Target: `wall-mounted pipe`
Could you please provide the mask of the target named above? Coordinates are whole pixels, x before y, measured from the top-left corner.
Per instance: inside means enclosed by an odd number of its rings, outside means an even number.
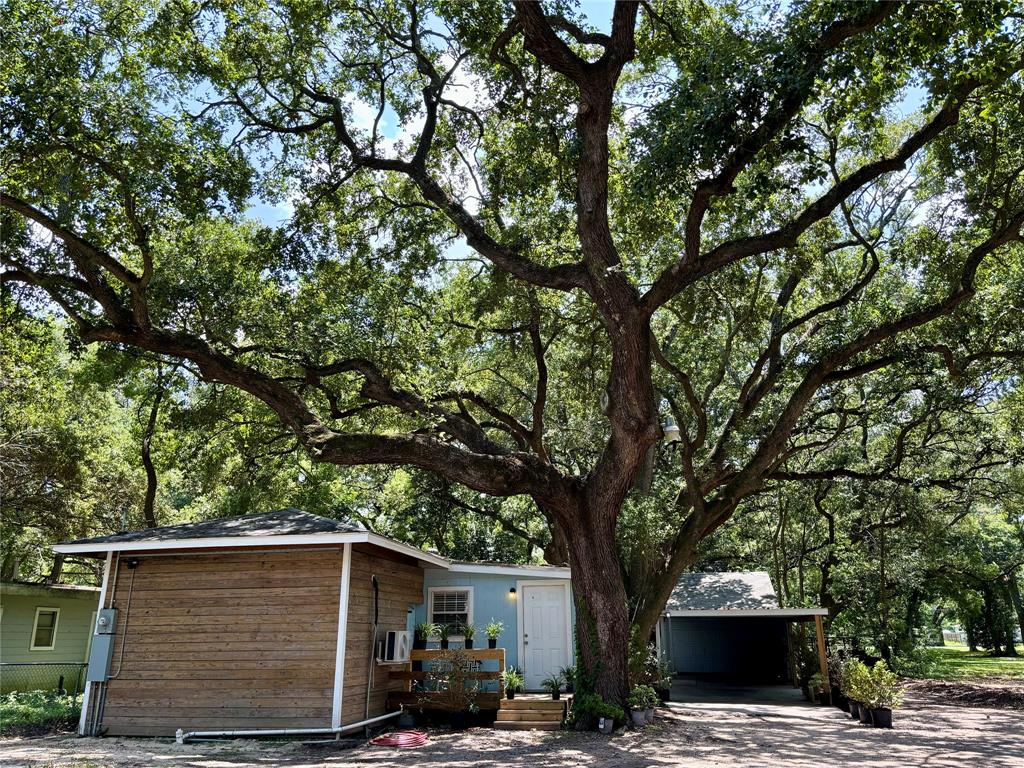
[[[191,738],[228,738],[274,736],[309,735],[317,734],[330,735],[339,735],[345,732],[365,727],[401,715],[401,710],[335,728],[306,728],[260,729],[213,731],[192,731],[186,732],[181,729],[176,730],[176,740],[179,745]]]

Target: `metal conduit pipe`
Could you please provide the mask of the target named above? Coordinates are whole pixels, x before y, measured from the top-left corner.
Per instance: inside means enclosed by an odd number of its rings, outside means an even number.
[[[181,745],[191,738],[228,738],[270,736],[310,735],[314,734],[335,735],[365,727],[400,715],[402,711],[398,711],[334,728],[296,728],[274,729],[231,730],[219,731],[194,731],[184,732],[181,728],[176,731],[176,742]]]

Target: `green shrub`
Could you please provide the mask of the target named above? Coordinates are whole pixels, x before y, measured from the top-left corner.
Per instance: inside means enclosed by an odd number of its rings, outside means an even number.
[[[622,708],[614,704],[607,702],[597,693],[585,693],[574,696],[570,716],[570,724],[576,729],[592,727],[597,718],[610,718],[619,724],[625,720],[625,713]]]
[[[857,659],[851,659],[843,664],[841,690],[843,695],[852,700],[860,702],[866,702],[871,693],[871,686],[870,671],[864,663]]]
[[[634,686],[629,695],[627,702],[631,709],[637,710],[641,710],[656,706],[658,702],[657,694],[653,687],[644,684]]]
[[[71,697],[52,691],[37,691],[13,692],[0,697],[0,733],[28,727],[51,727],[55,729],[71,727],[77,722],[80,712],[80,704],[77,697]]]
[[[891,671],[884,660],[880,660],[875,664],[868,677],[867,688],[867,698],[863,700],[873,709],[884,708],[890,709],[899,707],[902,702],[902,689],[898,675]]]

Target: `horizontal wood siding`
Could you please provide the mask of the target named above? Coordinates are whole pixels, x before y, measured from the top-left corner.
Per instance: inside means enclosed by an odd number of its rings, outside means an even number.
[[[370,662],[374,595],[370,578],[375,574],[379,584],[379,621],[377,629],[378,639],[384,639],[388,630],[406,630],[409,607],[423,602],[423,571],[415,562],[384,549],[370,545],[354,545],[352,554],[349,607],[348,612],[342,724],[361,721],[366,717],[367,689],[372,668],[373,679],[369,702],[369,718],[385,713],[388,692],[404,690],[404,681],[390,679],[388,666]]]
[[[119,613],[111,672],[118,675],[109,682],[101,726],[111,735],[173,735],[176,729],[209,730],[330,726],[342,554],[340,548],[264,553],[227,553],[141,558],[133,574],[121,557],[114,596]],[[123,658],[119,650],[127,626]]]

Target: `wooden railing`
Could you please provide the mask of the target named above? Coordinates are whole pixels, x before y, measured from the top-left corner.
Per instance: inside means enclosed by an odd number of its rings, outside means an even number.
[[[438,649],[417,649],[410,652],[410,661],[400,669],[392,669],[389,673],[390,680],[405,680],[404,691],[390,691],[388,698],[388,707],[393,709],[399,706],[430,708],[432,703],[437,704],[443,696],[437,691],[412,690],[414,681],[423,681],[431,678],[429,669],[413,670],[414,662],[427,666],[441,658],[450,651]],[[485,662],[496,662],[496,669],[479,669],[466,675],[467,679],[483,681],[486,686],[488,681],[495,681],[496,691],[482,691],[474,698],[479,709],[497,709],[504,692],[501,673],[505,668],[505,648],[468,649],[452,648],[459,651],[472,661],[482,666]]]

